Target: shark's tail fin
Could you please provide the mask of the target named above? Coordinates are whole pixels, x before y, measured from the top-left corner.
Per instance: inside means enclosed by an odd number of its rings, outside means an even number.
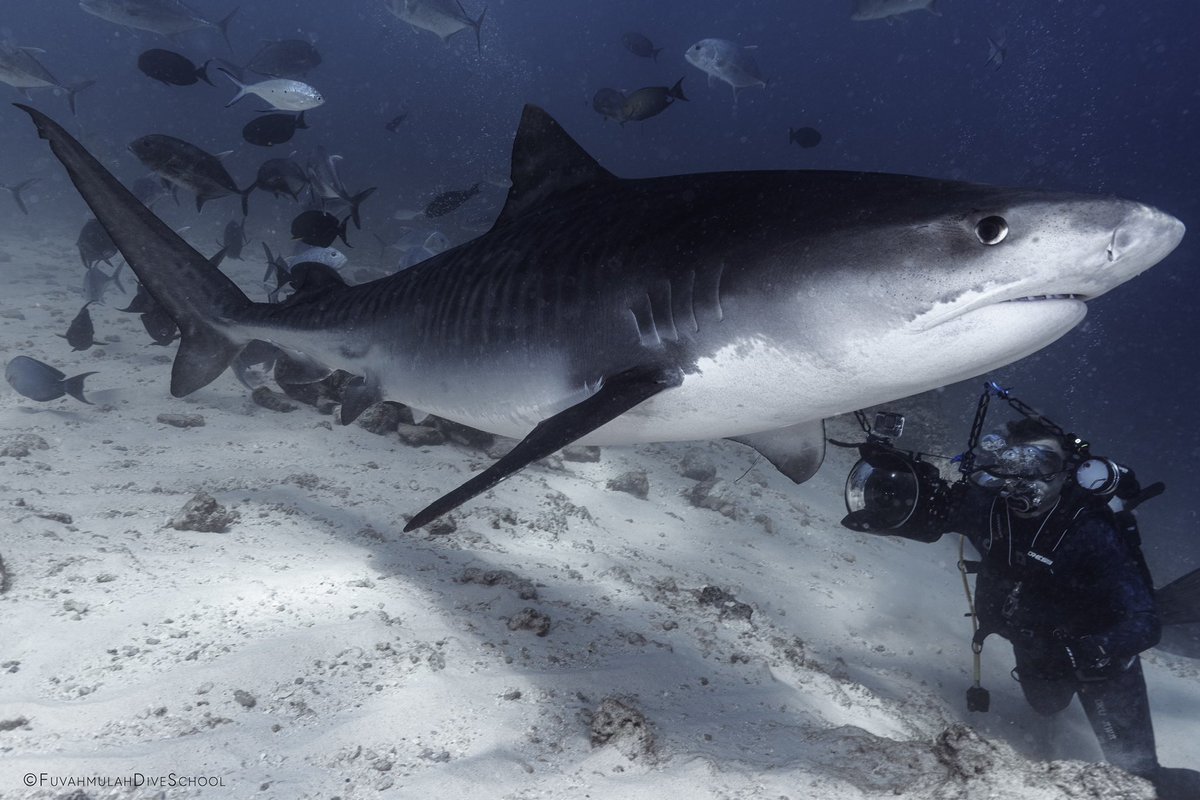
[[[175,232],[153,214],[75,139],[52,119],[27,105],[16,104],[33,118],[41,137],[49,141],[53,153],[66,168],[70,178],[152,298],[158,302],[181,330],[181,343],[173,365],[171,391],[177,397],[185,396],[215,380],[234,359],[245,342],[236,341],[228,332],[227,324],[255,304],[228,278]]]

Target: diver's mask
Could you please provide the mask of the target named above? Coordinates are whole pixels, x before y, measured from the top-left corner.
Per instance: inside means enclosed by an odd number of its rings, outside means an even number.
[[[979,440],[979,454],[976,462],[977,470],[971,477],[974,482],[1005,497],[1014,509],[1021,512],[1034,512],[1059,495],[1063,484],[1066,470],[1065,459],[1061,451],[1056,448],[1035,442],[1010,442],[1000,433],[990,433]]]

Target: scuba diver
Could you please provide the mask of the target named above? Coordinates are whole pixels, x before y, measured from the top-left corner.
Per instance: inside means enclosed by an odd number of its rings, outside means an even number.
[[[859,448],[862,457],[848,476],[846,528],[931,542],[948,532],[962,533],[981,555],[978,561],[959,561],[969,602],[971,597],[967,574],[976,574],[976,592],[971,608],[974,627],[975,684],[967,693],[969,711],[987,711],[990,696],[980,685],[980,657],[985,639],[994,633],[1011,642],[1015,663],[1013,674],[1030,706],[1046,718],[1063,711],[1077,696],[1108,762],[1153,783],[1162,798],[1200,798],[1200,771],[1164,768],[1158,762],[1147,691],[1139,654],[1159,643],[1163,622],[1196,622],[1196,572],[1157,592],[1142,554],[1133,507],[1164,490],[1161,482],[1143,489],[1130,469],[1091,454],[1087,445],[992,383],[981,398],[967,452],[958,458],[963,478],[951,485],[919,454],[902,452],[860,420],[869,437]],[[1023,415],[1000,430],[980,436],[991,392],[1006,400]],[[900,421],[889,436],[898,436],[903,424],[899,415],[883,415],[883,425]],[[1193,595],[1182,599],[1180,585]]]

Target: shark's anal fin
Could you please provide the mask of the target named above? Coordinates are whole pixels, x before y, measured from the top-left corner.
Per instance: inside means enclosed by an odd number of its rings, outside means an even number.
[[[744,436],[732,437],[732,440],[752,447],[775,466],[779,471],[797,483],[803,483],[815,474],[823,462],[826,442],[824,420],[818,419],[779,429]]]
[[[539,423],[518,445],[492,465],[416,514],[404,528],[406,532],[421,527],[487,490],[526,465],[545,457],[607,423],[658,393],[679,386],[684,378],[679,367],[640,366],[605,379],[600,389],[585,400]]]

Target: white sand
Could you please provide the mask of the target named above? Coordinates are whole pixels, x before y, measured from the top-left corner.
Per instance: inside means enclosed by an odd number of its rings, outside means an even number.
[[[89,406],[67,399],[37,404],[0,385],[0,437],[36,433],[49,448],[0,459],[0,551],[11,585],[0,597],[0,728],[0,794],[4,798],[69,796],[63,781],[216,777],[223,787],[85,787],[86,797],[376,798],[1125,798],[1152,797],[1149,788],[1102,765],[1032,760],[1035,725],[1012,679],[1009,648],[994,638],[984,656],[992,713],[967,714],[962,696],[969,682],[969,629],[952,540],[926,546],[853,534],[838,526],[848,453],[834,451],[815,480],[798,487],[755,459],[752,452],[728,442],[604,449],[600,462],[535,464],[453,514],[458,530],[445,535],[399,532],[411,514],[488,462],[485,454],[452,445],[416,449],[353,425],[342,429],[307,406],[286,415],[257,407],[230,374],[182,401],[168,396],[171,348],[153,347],[119,294],[92,310],[101,347],[74,354],[60,337],[80,306],[81,267],[69,241],[34,242],[0,239],[4,291],[0,296],[0,355],[39,357],[69,374],[90,370]],[[1200,688],[1196,663],[1151,652],[1146,659],[1161,759],[1170,766],[1200,765]],[[735,517],[691,505],[678,462],[691,451],[711,458]],[[178,531],[165,524],[200,489],[241,515],[224,533]],[[588,723],[605,698],[618,698],[646,723],[593,746]],[[1059,724],[1056,757],[1095,760],[1099,752],[1077,706]],[[753,611],[749,622],[698,602],[703,586],[722,588]],[[631,470],[646,471],[649,499],[605,488],[608,480]],[[509,626],[527,607],[550,618],[547,635]],[[203,415],[205,426],[181,430],[155,421],[163,413]],[[228,266],[239,282],[262,276],[256,260]],[[488,585],[473,571],[508,570],[513,576]]]

